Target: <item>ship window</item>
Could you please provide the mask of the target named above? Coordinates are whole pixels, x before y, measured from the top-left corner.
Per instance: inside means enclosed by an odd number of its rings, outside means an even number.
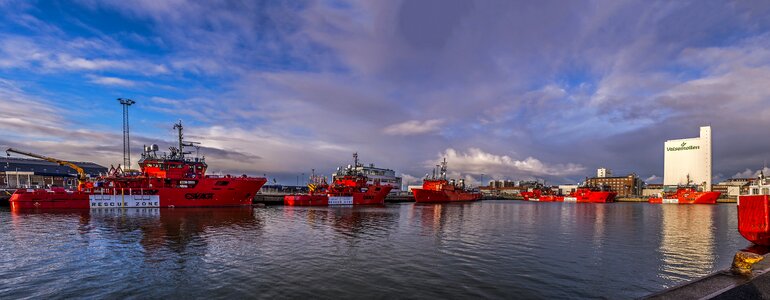
[[[229,181],[218,181],[214,184],[217,186],[225,186],[229,184]]]

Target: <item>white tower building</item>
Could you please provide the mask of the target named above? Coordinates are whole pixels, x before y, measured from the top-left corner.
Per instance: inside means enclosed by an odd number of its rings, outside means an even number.
[[[666,141],[664,145],[664,185],[678,185],[691,184],[703,186],[705,191],[711,191],[712,165],[712,135],[710,126],[702,126],[700,129],[700,136],[696,138],[690,138],[671,140]]]

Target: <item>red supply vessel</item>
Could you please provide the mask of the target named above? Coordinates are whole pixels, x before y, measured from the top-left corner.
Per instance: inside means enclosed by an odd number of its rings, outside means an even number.
[[[606,203],[615,202],[617,194],[616,192],[606,191],[596,187],[578,187],[576,190],[563,198],[563,202],[593,203]]]
[[[368,178],[356,169],[360,165],[358,162],[358,155],[354,153],[354,166],[349,166],[344,171],[344,175],[336,177],[331,184],[327,184],[325,177],[317,177],[314,173],[311,177],[312,183],[308,185],[309,190],[309,194],[288,195],[284,196],[284,204],[290,206],[317,206],[340,205],[383,205],[385,198],[393,187],[389,185],[381,185],[379,181],[375,180],[372,184],[368,184]]]
[[[146,146],[139,161],[140,171],[123,170],[119,167],[110,169],[107,175],[92,179],[87,178],[84,170],[73,163],[13,149],[7,149],[8,154],[12,152],[43,159],[73,168],[78,174],[78,189],[74,191],[61,188],[39,189],[18,189],[11,197],[9,201],[12,209],[66,209],[132,207],[218,207],[251,205],[254,196],[266,181],[265,177],[229,176],[214,176],[206,175],[207,165],[204,158],[187,158],[183,147],[195,144],[183,141],[181,121],[173,126],[178,131],[179,141],[178,147],[170,147],[170,154],[157,155],[158,145]]]
[[[749,187],[749,194],[738,196],[737,206],[738,214],[738,229],[741,235],[746,239],[755,244],[770,247],[770,180],[766,179],[762,170],[756,182]]]
[[[464,181],[460,180],[459,184],[452,180],[447,180],[446,176],[447,166],[446,158],[440,165],[438,175],[435,169],[431,178],[424,179],[422,188],[418,188],[412,189],[415,198],[415,202],[420,203],[438,203],[447,202],[474,201],[481,199],[481,194],[476,192],[472,192],[465,189]]]
[[[683,187],[677,187],[676,191],[670,192],[665,192],[659,197],[650,197],[648,200],[649,203],[658,204],[715,204],[722,192],[708,192],[698,191],[696,187],[690,186],[685,186]]]
[[[564,202],[564,196],[556,195],[552,191],[548,189],[535,188],[531,191],[527,191],[521,192],[521,196],[527,201],[544,202]]]

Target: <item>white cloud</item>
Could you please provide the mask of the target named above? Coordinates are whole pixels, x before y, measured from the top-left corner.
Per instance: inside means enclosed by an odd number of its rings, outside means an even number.
[[[400,123],[390,125],[384,128],[383,133],[390,135],[417,135],[431,133],[439,131],[444,123],[444,120],[438,119],[425,120],[427,121],[412,120]]]
[[[113,86],[121,86],[128,87],[135,86],[137,83],[134,81],[129,80],[116,77],[100,76],[91,76],[91,82],[104,85]]]
[[[660,183],[662,182],[662,178],[656,175],[652,175],[643,180],[648,184],[651,183]]]
[[[424,163],[427,166],[434,166],[439,159],[447,158],[450,173],[477,174],[482,174],[499,177],[538,176],[565,176],[578,174],[584,171],[586,168],[578,164],[571,163],[565,164],[547,164],[533,157],[528,157],[522,160],[518,160],[506,155],[498,155],[486,152],[478,148],[471,148],[466,152],[460,152],[448,147],[443,153],[438,154],[438,160]]]
[[[739,172],[732,176],[732,178],[757,178],[762,170],[765,175],[766,176],[770,176],[770,168],[766,167],[762,169],[752,170],[748,168],[741,172]]]
[[[419,177],[413,176],[409,174],[401,174],[402,182],[402,184],[407,185],[418,185],[422,184],[422,177]]]

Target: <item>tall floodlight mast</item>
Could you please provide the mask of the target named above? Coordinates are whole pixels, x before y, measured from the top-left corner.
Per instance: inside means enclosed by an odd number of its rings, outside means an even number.
[[[130,169],[131,164],[130,155],[130,146],[129,123],[129,119],[128,110],[129,106],[136,103],[135,101],[130,99],[124,98],[118,98],[119,103],[122,105],[123,111],[123,165],[123,169]]]

